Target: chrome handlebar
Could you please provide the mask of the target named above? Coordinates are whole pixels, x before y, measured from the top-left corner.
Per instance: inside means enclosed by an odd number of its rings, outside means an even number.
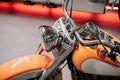
[[[85,46],[97,45],[97,44],[100,44],[100,41],[99,40],[92,40],[87,42],[85,41],[81,37],[80,34],[79,34],[80,32],[77,31],[74,32],[77,38],[77,39],[81,44]],[[65,2],[63,3],[63,12],[64,12],[64,14],[67,21],[69,21],[71,26],[72,25],[74,29],[79,27],[74,22],[69,16],[67,12],[67,7],[70,0],[65,0]],[[95,24],[91,23],[88,22],[88,23],[86,23],[84,26],[87,26],[87,28],[89,32],[90,30],[92,30],[93,27],[95,27],[98,28],[98,31],[100,31],[99,27],[96,25]],[[101,40],[102,43],[107,46],[109,46],[109,47],[114,47],[115,46],[107,41],[105,39]],[[85,30],[85,27],[81,26],[80,28],[82,29]],[[96,33],[99,34],[99,32],[94,32],[95,35]],[[91,27],[92,25],[93,27]],[[106,33],[105,34],[107,35]],[[82,32],[81,32],[82,33]]]
[[[103,47],[106,53],[105,52],[105,56],[109,57],[112,61],[116,62],[117,61],[116,56],[120,56],[120,43],[119,43],[115,41],[114,40],[111,36],[101,29],[98,28],[100,27],[92,23],[89,23],[89,22],[84,25],[83,25],[79,27],[77,27],[77,26],[74,22],[69,16],[67,12],[67,10],[68,2],[71,0],[65,0],[64,4],[63,5],[63,11],[67,21],[69,21],[70,25],[72,25],[74,29],[73,28],[74,35],[77,41],[84,46],[91,46],[101,44]],[[89,36],[93,39],[85,41],[84,39],[88,36]],[[106,46],[110,48],[111,50],[109,53],[107,50],[104,46]],[[79,30],[78,30],[75,28],[79,28]],[[84,36],[83,34],[84,31]],[[88,35],[85,35],[86,34]]]
[[[89,22],[85,24],[80,26],[79,28],[69,16],[67,12],[67,7],[69,0],[65,0],[65,2],[63,4],[63,10],[65,17],[64,19],[64,17],[60,17],[55,23],[52,27],[47,26],[41,27],[43,31],[40,31],[44,33],[41,33],[44,43],[44,44],[46,48],[46,50],[50,51],[56,47],[58,46],[56,45],[62,45],[62,43],[67,43],[65,44],[72,45],[77,43],[75,42],[81,42],[79,43],[83,45],[84,46],[89,46],[100,45],[98,44],[102,45],[104,50],[106,50],[105,53],[106,51],[105,55],[108,55],[106,56],[112,59],[115,63],[115,57],[113,60],[113,56],[111,57],[111,55],[113,55],[116,57],[115,55],[120,56],[119,54],[120,52],[120,44],[116,43],[112,37],[104,31],[103,30],[99,28],[100,27],[94,24]],[[106,46],[110,48],[111,50],[109,53],[106,48],[106,47],[103,46]],[[90,37],[90,39],[86,41],[87,37]],[[51,33],[46,35],[47,32],[48,34],[51,30],[52,31]],[[48,29],[48,32],[47,31]]]

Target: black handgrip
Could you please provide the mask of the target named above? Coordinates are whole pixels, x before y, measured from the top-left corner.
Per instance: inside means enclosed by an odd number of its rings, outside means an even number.
[[[120,55],[120,43],[119,43],[115,41],[115,45],[112,49],[113,51],[119,53]]]
[[[118,61],[116,57],[119,56],[120,56],[120,43],[119,43],[115,41],[114,47],[111,48],[111,51],[109,55],[108,53],[108,56],[112,61],[116,63],[120,63],[119,59]]]

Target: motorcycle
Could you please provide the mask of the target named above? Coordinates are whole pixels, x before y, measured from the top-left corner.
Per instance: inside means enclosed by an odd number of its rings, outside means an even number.
[[[47,25],[42,25],[39,27],[40,35],[41,42],[34,54],[29,55],[12,60],[0,66],[0,79],[3,80],[59,80],[57,79],[62,80],[61,75],[62,77],[61,70],[64,66],[60,67],[67,59],[67,62],[68,66],[71,71],[73,80],[119,80],[120,72],[120,40],[118,39],[114,36],[99,28],[100,27],[94,24],[95,23],[87,22],[87,23],[80,26],[77,26],[70,16],[68,15],[67,8],[69,1],[70,0],[65,0],[63,4],[63,7],[64,17],[60,17],[54,24],[52,27]],[[52,55],[47,55],[42,53],[45,51],[48,52],[52,52]]]

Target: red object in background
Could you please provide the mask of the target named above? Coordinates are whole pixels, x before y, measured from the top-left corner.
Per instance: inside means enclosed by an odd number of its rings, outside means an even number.
[[[5,12],[11,13],[24,14],[35,16],[40,17],[44,17],[49,18],[56,19],[64,14],[63,13],[63,12],[61,7],[55,8],[49,8],[45,6],[39,4],[31,5],[27,5],[20,3],[8,3],[4,2],[3,4],[1,1],[0,6],[0,11]],[[75,22],[77,22],[79,24],[83,24],[87,22],[92,22],[100,26],[105,27],[114,27],[119,28],[120,26],[120,21],[118,16],[118,12],[116,11],[108,11],[104,14],[99,14],[91,13],[83,12],[73,11],[73,16],[72,16]]]

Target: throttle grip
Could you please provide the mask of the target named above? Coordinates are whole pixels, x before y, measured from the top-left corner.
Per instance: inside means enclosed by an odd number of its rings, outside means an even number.
[[[112,61],[116,63],[120,63],[120,62],[117,58],[118,55],[120,58],[120,43],[119,43],[115,41],[114,47],[112,48],[111,49],[110,55],[109,53],[108,56]]]
[[[115,41],[115,46],[111,49],[114,51],[120,54],[120,43],[119,43]]]

